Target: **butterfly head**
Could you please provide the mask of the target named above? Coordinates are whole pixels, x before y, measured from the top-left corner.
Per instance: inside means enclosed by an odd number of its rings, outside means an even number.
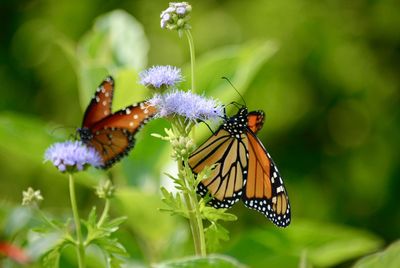
[[[93,138],[93,135],[90,129],[86,127],[82,127],[77,129],[77,133],[78,133],[82,141],[83,142],[85,143],[89,141]]]

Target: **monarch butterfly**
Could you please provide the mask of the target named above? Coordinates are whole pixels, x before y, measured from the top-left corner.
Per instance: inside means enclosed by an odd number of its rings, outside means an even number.
[[[261,111],[248,112],[247,107],[241,107],[235,116],[229,117],[225,114],[223,123],[216,132],[190,155],[188,163],[195,175],[196,175],[207,166],[213,166],[211,175],[199,183],[197,191],[203,197],[210,191],[212,198],[210,204],[217,208],[229,208],[241,198],[246,207],[259,211],[279,227],[285,227],[289,225],[291,219],[289,199],[281,177],[276,166],[271,157],[255,134],[262,128],[265,114]]]
[[[103,161],[101,168],[105,169],[110,167],[128,153],[133,148],[135,141],[134,136],[143,125],[156,114],[156,109],[145,101],[127,107],[112,114],[112,103],[114,87],[114,79],[109,75],[100,85],[97,89],[95,94],[86,110],[83,118],[82,127],[77,130],[82,142],[96,149],[100,155]]]

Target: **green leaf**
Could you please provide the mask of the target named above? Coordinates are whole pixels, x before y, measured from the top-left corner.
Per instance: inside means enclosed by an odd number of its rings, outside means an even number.
[[[217,165],[214,165],[210,166],[205,166],[197,175],[195,179],[196,180],[195,184],[196,188],[201,181],[206,179],[211,176],[213,171],[216,166]],[[186,162],[185,166],[189,167],[189,164],[187,163]]]
[[[121,265],[125,262],[124,261],[114,255],[110,255],[109,258],[109,264],[110,268],[119,268],[123,266]]]
[[[226,229],[221,225],[217,223],[211,223],[211,225],[205,229],[205,233],[207,249],[208,252],[213,252],[217,251],[220,247],[221,245],[221,241],[228,241],[229,239],[229,231]]]
[[[88,221],[83,221],[87,229],[87,234],[86,243],[87,245],[92,244],[96,244],[100,246],[110,242],[112,243],[116,243],[116,240],[112,240],[109,238],[113,232],[115,232],[119,229],[119,225],[123,223],[126,219],[126,217],[121,217],[114,219],[110,219],[106,218],[106,219],[100,227],[98,225],[96,211],[96,207],[93,207],[88,217]],[[102,250],[107,251],[104,247]],[[111,253],[113,252],[108,252]]]
[[[114,232],[118,230],[121,224],[127,220],[127,217],[124,216],[113,219],[110,219],[110,220],[103,223],[102,228],[106,229],[110,232]]]
[[[168,209],[163,208],[159,209],[162,211],[166,211],[171,213],[171,215],[179,215],[188,218],[188,213],[186,207],[183,203],[181,196],[179,193],[174,194],[169,192],[163,187],[161,187],[161,191],[163,196],[162,200],[168,207]]]
[[[352,267],[355,268],[379,268],[383,267],[388,268],[395,268],[400,267],[400,241],[395,241],[397,242],[392,243],[389,247],[382,251],[365,257],[356,262],[356,264]]]
[[[59,262],[61,254],[61,251],[58,249],[54,249],[50,251],[43,257],[42,264],[43,262],[43,267],[48,268],[54,268],[59,267]]]
[[[374,235],[365,231],[337,225],[329,224],[308,223],[307,225],[297,225],[297,233],[294,233],[296,230],[291,229],[289,234],[292,239],[301,239],[300,242],[309,241],[308,249],[307,249],[309,261],[316,266],[330,266],[352,259],[370,252],[374,251],[381,246],[382,241]]]
[[[100,250],[107,256],[108,256],[107,260],[110,267],[120,267],[122,262],[118,257],[128,255],[125,249],[121,243],[119,243],[117,239],[110,237],[112,233],[118,230],[120,224],[126,220],[126,217],[120,217],[112,220],[106,219],[100,227],[97,224],[96,208],[93,208],[85,224],[87,227],[88,232],[87,237],[85,242],[86,246],[93,245],[97,245]]]
[[[183,184],[182,179],[179,179],[170,174],[166,173],[163,173],[174,182],[175,186],[175,188],[179,190],[183,190],[185,189],[185,185]],[[181,178],[181,175],[180,176]]]
[[[228,213],[227,214],[226,209],[217,209],[213,207],[207,206],[206,206],[202,208],[202,213],[204,217],[210,221],[215,222],[219,220],[226,221],[233,221],[237,220],[237,218],[234,214]]]
[[[63,249],[68,246],[74,246],[73,242],[71,241],[71,237],[67,234],[64,235],[59,232],[51,232],[53,233],[42,234],[34,239],[30,244],[29,242],[28,251],[30,252],[30,256],[34,256],[38,257],[41,256],[42,262],[44,267],[55,268],[53,267],[58,267],[61,254]]]
[[[298,267],[300,260],[300,256],[306,252],[307,262],[316,267],[331,267],[374,251],[380,247],[382,243],[381,239],[370,233],[365,231],[343,226],[333,224],[296,220],[288,228],[280,229],[272,225],[268,228],[261,230],[253,230],[242,235],[228,252],[250,266],[259,267],[265,263],[269,263],[273,266],[290,267]]]
[[[96,207],[92,207],[92,208],[88,216],[87,224],[92,226],[96,225],[97,220]]]
[[[147,63],[147,53],[149,49],[149,44],[142,25],[130,14],[123,10],[115,10],[98,17],[95,21],[92,29],[83,39],[80,43],[79,50],[79,56],[83,56],[86,61],[95,61],[114,68],[131,67],[138,70],[144,68]]]
[[[171,261],[167,261],[162,263],[152,265],[153,268],[195,268],[199,267],[206,268],[216,268],[214,267],[223,268],[242,268],[246,267],[231,257],[222,255],[210,255],[206,257],[189,257]]]
[[[81,106],[84,109],[92,96],[95,89],[105,77],[108,73],[115,75],[124,70],[129,70],[134,73],[132,80],[137,76],[137,70],[143,69],[147,63],[147,56],[149,45],[142,26],[132,15],[122,10],[114,10],[99,17],[95,20],[93,28],[79,41],[78,45],[77,54],[80,64],[76,71],[79,79],[80,87]],[[125,92],[121,89],[117,92],[122,96],[126,96],[132,89]],[[120,108],[119,103],[114,102],[114,107]],[[124,98],[118,98],[123,102]]]
[[[104,238],[98,238],[100,239],[93,240],[92,243],[98,245],[101,249],[109,254],[114,254],[118,255],[125,256],[127,255],[126,251],[122,244],[121,244],[116,240],[118,239]]]

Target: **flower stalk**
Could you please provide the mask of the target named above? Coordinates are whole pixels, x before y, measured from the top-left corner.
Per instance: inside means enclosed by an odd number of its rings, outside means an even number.
[[[101,227],[108,216],[109,211],[110,207],[110,202],[108,197],[105,201],[105,203],[103,211],[101,216],[97,224],[98,229],[99,228]]]
[[[81,227],[79,213],[78,215],[78,211],[76,199],[75,190],[73,177],[71,173],[69,173],[69,184],[70,198],[73,215],[75,226],[77,239],[76,243],[77,247],[78,265],[79,268],[84,268],[85,266],[85,251],[84,244]]]
[[[195,80],[195,51],[193,38],[189,29],[186,29],[185,32],[189,45],[190,56],[191,66],[191,89],[194,93],[196,91]]]

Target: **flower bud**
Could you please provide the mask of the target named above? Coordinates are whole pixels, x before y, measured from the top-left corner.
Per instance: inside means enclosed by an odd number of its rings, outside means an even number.
[[[96,188],[96,194],[99,198],[104,199],[112,198],[114,194],[115,190],[115,188],[112,183],[111,180],[107,180],[105,181],[101,181],[99,184]]]
[[[26,190],[28,191],[23,191],[22,195],[23,195],[22,205],[34,205],[38,203],[43,200],[43,196],[41,194],[40,190],[36,190],[36,191],[32,188],[30,187]]]

